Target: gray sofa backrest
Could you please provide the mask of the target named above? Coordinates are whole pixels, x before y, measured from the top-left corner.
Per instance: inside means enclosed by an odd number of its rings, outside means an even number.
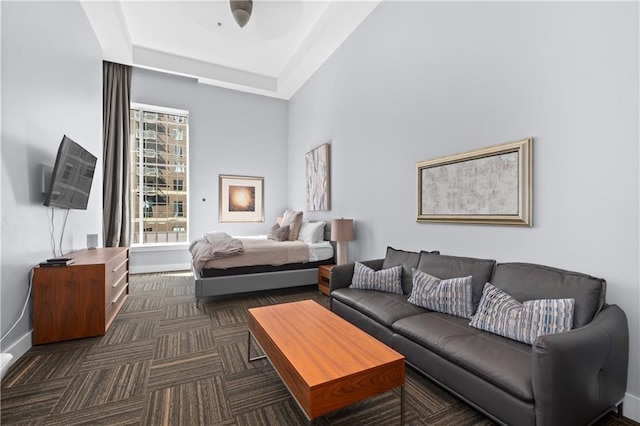
[[[602,308],[605,302],[606,283],[604,279],[594,277],[584,274],[539,265],[523,263],[502,263],[497,266],[491,283],[504,291],[520,302],[548,298],[575,298],[573,329],[581,327],[589,323]]]
[[[421,252],[417,269],[441,279],[447,279],[467,276],[471,275],[473,283],[473,312],[477,309],[482,293],[485,284],[491,280],[496,264],[495,260],[442,255],[437,255],[426,252]]]
[[[383,261],[382,268],[385,269],[400,265],[403,267],[402,281],[403,293],[408,294],[412,292],[413,282],[412,269],[417,268],[421,253],[401,250],[388,246],[385,257]],[[424,253],[439,254],[439,251],[433,251],[429,252],[423,251]]]
[[[382,266],[383,269],[387,269],[395,266],[402,265],[403,267],[402,281],[403,293],[407,294],[411,292],[412,286],[412,268],[416,268],[419,260],[420,255],[418,252],[414,252],[396,249],[392,247],[388,246],[386,252],[386,254]]]

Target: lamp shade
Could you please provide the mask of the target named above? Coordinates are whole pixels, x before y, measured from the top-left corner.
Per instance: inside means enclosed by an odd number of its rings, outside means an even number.
[[[351,241],[354,239],[353,224],[353,219],[333,219],[331,222],[331,240],[340,242],[341,241]]]

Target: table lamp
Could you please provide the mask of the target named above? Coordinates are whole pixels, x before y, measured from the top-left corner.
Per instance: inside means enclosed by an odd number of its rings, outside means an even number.
[[[348,241],[352,241],[354,239],[353,226],[353,220],[341,218],[342,219],[333,219],[331,222],[331,241],[336,241],[337,251],[337,265],[347,264],[348,250]]]

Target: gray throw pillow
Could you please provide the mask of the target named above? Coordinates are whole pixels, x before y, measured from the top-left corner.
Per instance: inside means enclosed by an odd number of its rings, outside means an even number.
[[[472,276],[447,279],[443,280],[413,268],[413,288],[407,302],[438,312],[445,313],[464,318],[471,318],[473,313],[472,296]]]
[[[289,231],[288,240],[294,241],[298,239],[298,234],[300,229],[302,225],[303,217],[303,211],[293,211],[287,210],[284,214],[282,224],[282,226],[289,226]]]
[[[487,282],[491,282],[492,275],[496,264],[496,260],[443,255],[437,255],[426,252],[422,252],[418,264],[417,269],[424,272],[441,279],[447,279],[471,275],[473,282],[473,307],[475,311],[481,298],[484,286]]]
[[[402,269],[400,265],[387,269],[383,269],[377,271],[356,261],[354,268],[354,272],[351,284],[348,288],[367,290],[374,290],[378,291],[398,294],[402,294],[402,285],[401,281]]]
[[[267,237],[269,239],[277,241],[287,241],[289,236],[289,230],[290,230],[289,226],[281,226],[276,223],[269,231]]]
[[[569,331],[572,329],[575,300],[571,298],[557,299],[545,299],[531,300],[521,303],[503,291],[487,282],[484,288],[480,304],[469,325],[473,327],[531,345],[538,336]]]

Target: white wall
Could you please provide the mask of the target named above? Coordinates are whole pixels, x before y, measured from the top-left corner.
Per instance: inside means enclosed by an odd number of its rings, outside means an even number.
[[[413,2],[409,3],[383,2],[293,98],[289,106],[289,203],[292,208],[305,208],[305,152],[331,139],[332,211],[307,215],[319,218],[347,217],[356,220],[356,241],[349,244],[352,261],[382,257],[387,245],[409,250],[436,249],[447,254],[539,263],[603,277],[608,281],[607,302],[621,305],[628,317],[631,341],[628,392],[625,414],[640,421],[639,214],[638,3],[509,2],[477,3]],[[534,136],[534,228],[416,223],[416,162],[518,139]]]
[[[28,292],[29,272],[34,265],[51,257],[48,208],[42,205],[41,164],[53,166],[61,137],[66,134],[99,158],[87,210],[71,210],[62,245],[64,253],[86,247],[86,234],[102,232],[102,69],[101,48],[79,3],[67,2],[54,4],[43,2],[2,2],[1,30],[2,34],[1,62],[2,108],[1,154],[2,182],[1,279],[0,284],[1,328],[3,336],[18,318]],[[30,308],[11,334],[2,342],[1,352],[23,351],[30,347]],[[55,209],[55,239],[59,239],[62,226],[63,210]]]
[[[200,84],[196,80],[142,69],[134,69],[132,80],[132,102],[189,110],[189,179],[188,226],[189,242],[208,231],[219,230],[234,235],[266,234],[276,218],[287,209],[288,181],[287,157],[288,105],[286,101]],[[264,177],[264,223],[218,223],[218,178],[219,174],[255,176]],[[163,265],[184,264],[188,269],[190,257],[185,246],[177,250],[141,251],[132,250],[131,267],[134,272],[157,270]]]

